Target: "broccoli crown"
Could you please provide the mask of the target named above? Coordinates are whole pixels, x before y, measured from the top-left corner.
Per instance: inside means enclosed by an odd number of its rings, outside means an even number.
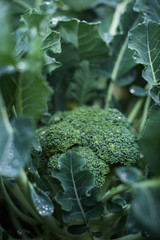
[[[54,167],[57,167],[57,161],[61,154],[67,152],[68,150],[72,150],[80,154],[86,161],[85,167],[92,171],[95,175],[95,181],[96,185],[101,186],[104,184],[107,174],[112,164],[117,164],[128,165],[133,164],[138,161],[140,155],[138,146],[136,142],[136,135],[134,130],[127,121],[124,115],[116,109],[109,109],[106,111],[97,107],[90,107],[85,106],[79,107],[71,111],[58,112],[52,117],[50,125],[39,129],[37,133],[43,150],[40,157],[42,160],[42,164],[47,163],[50,170]]]

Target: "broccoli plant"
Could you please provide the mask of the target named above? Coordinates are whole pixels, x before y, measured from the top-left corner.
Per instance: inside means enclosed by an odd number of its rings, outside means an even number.
[[[41,128],[37,131],[37,134],[42,150],[39,155],[40,163],[39,171],[47,175],[52,171],[52,168],[58,167],[58,159],[64,153],[71,150],[81,155],[86,161],[86,166],[83,168],[89,169],[95,176],[95,182],[97,186],[102,186],[105,184],[107,175],[115,166],[124,165],[128,166],[133,165],[140,159],[140,155],[139,148],[136,141],[136,133],[127,120],[117,109],[109,109],[106,111],[96,107],[89,107],[88,106],[76,108],[71,111],[58,112],[53,116],[49,125]],[[49,172],[45,170],[49,167]]]
[[[112,240],[160,240],[160,152],[159,148],[160,142],[159,124],[160,120],[160,40],[160,0],[78,0],[35,0],[0,0],[0,18],[1,22],[0,43],[0,239],[5,240],[27,239],[32,240]]]

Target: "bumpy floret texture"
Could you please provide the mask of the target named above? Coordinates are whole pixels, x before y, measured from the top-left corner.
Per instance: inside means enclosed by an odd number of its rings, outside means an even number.
[[[59,112],[54,115],[49,126],[44,127],[38,130],[37,134],[43,149],[40,158],[43,165],[48,164],[48,170],[58,166],[58,159],[61,155],[69,150],[72,150],[78,153],[86,160],[86,164],[84,168],[87,168],[95,174],[96,185],[101,186],[105,183],[105,180],[111,166],[115,164],[120,165],[129,165],[134,163],[139,160],[140,153],[136,141],[135,132],[128,122],[124,115],[116,109],[109,109],[106,111],[96,107],[80,107],[71,111]]]

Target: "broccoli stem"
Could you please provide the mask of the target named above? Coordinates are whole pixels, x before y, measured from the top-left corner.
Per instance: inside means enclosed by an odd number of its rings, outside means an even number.
[[[113,91],[114,87],[114,83],[112,80],[109,85],[108,92],[106,99],[106,103],[105,108],[107,110],[109,108],[111,100],[112,100]]]
[[[19,0],[13,0],[13,2],[14,2],[22,7],[26,9],[30,8],[31,6],[23,1]]]
[[[10,207],[15,213],[19,218],[28,223],[35,224],[37,223],[37,220],[30,217],[20,211],[13,202],[10,197],[6,190],[3,179],[2,178],[1,176],[0,181],[1,189],[4,196],[7,202]]]
[[[101,197],[100,201],[103,201],[104,203],[113,196],[120,193],[131,189],[131,186],[129,185],[124,185],[120,184],[119,186],[113,188],[107,192]]]
[[[145,104],[143,113],[141,122],[139,132],[140,130],[140,133],[141,135],[144,129],[145,124],[147,120],[149,110],[151,98],[149,94],[148,94]]]
[[[129,115],[127,119],[128,119],[128,122],[133,123],[133,122],[135,119],[144,101],[144,98],[140,98],[137,102],[132,110]]]

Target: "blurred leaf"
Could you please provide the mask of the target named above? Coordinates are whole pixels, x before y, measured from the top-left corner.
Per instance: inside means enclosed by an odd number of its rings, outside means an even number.
[[[132,70],[130,71],[125,75],[117,79],[116,84],[120,86],[125,86],[129,85],[135,81],[136,77],[136,72]]]
[[[51,14],[55,13],[56,9],[56,2],[53,0],[49,0],[51,1],[46,1],[42,2],[39,6],[40,6],[40,10],[44,13],[47,14]]]
[[[160,119],[160,111],[158,111],[155,113],[154,111],[150,117],[145,129],[140,143],[141,145],[141,149],[142,153],[147,161],[151,167],[152,170],[155,175],[160,176],[160,135],[159,127]],[[157,108],[156,110],[158,110]]]
[[[142,172],[138,169],[134,167],[120,167],[116,169],[116,173],[119,178],[120,178],[121,182],[127,184],[131,184],[138,181],[142,178]]]
[[[82,225],[72,225],[67,228],[69,229],[67,229],[70,234],[75,235],[80,235],[87,231],[88,231],[89,228],[84,224]]]
[[[67,94],[69,99],[76,101],[79,104],[77,105],[82,105],[87,103],[92,100],[96,95],[96,91],[98,83],[97,82],[97,76],[95,71],[91,67],[88,61],[85,60],[81,62],[78,69],[76,70],[74,75],[74,79],[71,83]]]
[[[132,210],[133,217],[136,219],[137,223],[153,235],[153,237],[160,238],[160,230],[159,226],[160,212],[160,203],[159,205],[160,197],[160,188],[155,187],[152,188],[145,188],[137,189],[135,192],[135,197],[133,201],[131,210]]]
[[[106,202],[106,206],[108,211],[112,213],[117,213],[121,212],[126,205],[126,201],[121,197],[120,196],[116,196]]]
[[[136,62],[142,64],[146,66],[146,68],[143,73],[143,78],[148,82],[153,85],[158,83],[160,80],[160,64],[159,66],[160,58],[159,50],[160,48],[160,43],[159,39],[160,31],[160,25],[154,22],[150,22],[146,23],[138,24],[138,26],[129,32],[129,48],[135,51],[133,57]]]
[[[0,36],[0,65],[6,66],[7,65],[15,65],[16,61],[15,55],[14,52],[14,42],[11,34],[12,30],[12,23],[11,12],[9,6],[5,1],[1,0],[0,3],[0,21],[1,25]]]
[[[47,193],[38,188],[33,188],[32,186],[31,191],[31,196],[35,207],[39,214],[43,216],[51,216],[54,211],[54,207],[52,202],[50,198]]]
[[[29,49],[24,63],[22,66],[22,70],[20,70],[25,72],[21,74],[20,75],[18,81],[17,87],[16,100],[16,110],[18,114],[25,114],[31,116],[36,120],[40,119],[45,111],[47,111],[47,101],[48,97],[52,94],[52,90],[51,89],[48,85],[44,77],[42,76],[41,71],[43,60],[43,54],[41,48],[41,42],[38,36],[37,32],[35,28],[33,28],[30,32],[30,39]]]
[[[41,24],[44,19],[46,18],[46,15],[42,13],[41,13],[35,9],[33,8],[29,8],[25,13],[25,14],[21,16],[20,22],[21,26],[29,28],[35,27],[39,30],[41,28]]]
[[[12,126],[9,123],[5,109],[1,98],[0,101],[0,130],[1,134],[0,139],[0,175],[2,176],[14,178],[18,176],[19,173],[29,160],[29,149],[33,140],[34,136],[34,130],[32,122],[27,118],[25,117],[18,118],[13,121]]]
[[[71,50],[68,51],[68,55],[73,54],[71,55],[76,54],[75,59],[77,59],[80,61],[85,60],[83,59],[93,62],[102,59],[108,55],[108,51],[109,51],[108,47],[104,41],[102,39],[100,35],[99,30],[100,23],[88,23],[84,21],[80,21],[76,19],[67,20],[57,19],[56,27],[55,24],[51,24],[51,28],[56,31],[60,32],[60,35],[65,43],[65,48],[65,50],[62,43],[62,53],[61,58],[62,60],[58,60],[63,63],[63,57],[64,55],[63,50],[66,51],[67,46],[71,44],[72,44],[73,51]],[[55,22],[55,19],[52,19],[53,22]],[[73,62],[71,62],[72,66]],[[67,42],[68,45],[66,45]]]
[[[149,91],[149,93],[152,98],[155,102],[156,103],[160,104],[160,86],[156,86],[152,87]]]
[[[143,15],[145,20],[149,21],[150,20],[154,21],[158,23],[160,23],[160,0],[136,0],[136,5],[135,3],[134,9],[135,11],[142,12]]]
[[[139,97],[143,97],[147,95],[148,91],[145,89],[139,86],[133,85],[129,88],[130,93],[134,95]]]
[[[45,38],[42,43],[42,49],[45,51],[49,50],[50,52],[55,53],[59,53],[61,52],[61,48],[60,37],[59,33],[54,31],[52,31],[46,35]]]
[[[53,170],[52,176],[60,181],[63,188],[65,192],[59,192],[56,197],[56,201],[60,204],[65,211],[63,215],[63,220],[66,222],[70,222],[74,220],[85,222],[89,219],[92,219],[100,217],[103,211],[103,205],[101,202],[97,202],[97,199],[100,193],[94,186],[94,175],[90,171],[86,170],[81,170],[85,163],[84,159],[79,155],[72,151],[68,151],[68,152],[62,155],[58,162],[59,166],[59,170],[57,169]]]
[[[92,5],[97,1],[95,0],[84,0],[86,1],[82,0],[78,0],[78,2],[74,0],[61,0],[66,4],[72,9],[76,11],[81,11],[92,7]]]
[[[123,33],[123,34],[116,35],[113,39],[111,43],[111,46],[113,50],[112,54],[103,64],[103,68],[105,69],[107,77],[116,82],[118,79],[124,77],[128,72],[131,69],[135,66],[135,64],[132,58],[132,52],[128,47],[128,32],[134,25],[138,20],[139,15],[132,10],[133,6],[133,1],[126,6],[126,10],[124,14],[122,15],[120,19],[120,23],[119,28],[121,25],[121,29]],[[129,81],[125,83],[127,84],[125,85],[129,84],[130,78]]]
[[[56,31],[51,31],[45,38],[42,43],[42,48],[44,52],[44,58],[43,73],[46,74],[50,73],[56,69],[57,68],[61,66],[61,63],[56,61],[55,58],[54,58],[50,56],[54,53],[61,53],[61,45],[59,33],[55,32]]]

